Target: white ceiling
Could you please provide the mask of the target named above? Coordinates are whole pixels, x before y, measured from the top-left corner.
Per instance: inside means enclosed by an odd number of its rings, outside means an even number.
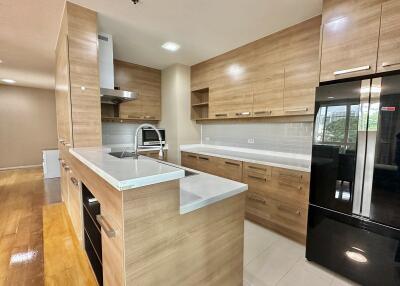
[[[63,8],[65,0],[0,0],[0,60],[4,61],[0,65],[0,78],[8,78],[16,80],[18,85],[45,88],[53,88],[54,84],[54,52]]]
[[[130,0],[73,0],[70,1],[99,12],[99,30],[113,35],[115,58],[160,69],[176,63],[191,65],[215,56],[312,17],[321,13],[322,0],[143,0],[135,6]],[[19,85],[50,87],[54,86],[54,49],[64,0],[0,0],[0,57],[4,62],[0,67],[0,78],[12,78],[17,80]],[[181,49],[175,54],[164,50],[160,46],[167,41],[172,41],[181,45]]]

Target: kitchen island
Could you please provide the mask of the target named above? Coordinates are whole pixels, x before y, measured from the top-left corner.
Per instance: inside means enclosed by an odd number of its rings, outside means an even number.
[[[242,285],[243,277],[243,243],[245,200],[247,185],[145,157],[119,159],[109,155],[110,149],[104,148],[77,148],[70,151],[62,165],[67,165],[70,181],[76,183],[62,196],[69,210],[75,210],[80,200],[83,206],[81,216],[70,213],[76,233],[81,240],[99,280],[103,280],[104,285]],[[90,237],[90,225],[93,220],[85,219],[86,210],[91,208],[92,203],[97,204],[99,212],[96,216],[96,225],[100,225],[101,240],[101,250],[96,250],[96,243]],[[73,199],[75,191],[78,195],[78,203]]]

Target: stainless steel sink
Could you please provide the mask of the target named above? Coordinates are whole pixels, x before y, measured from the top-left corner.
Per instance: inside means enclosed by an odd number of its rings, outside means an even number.
[[[137,155],[133,152],[127,152],[120,151],[116,152],[112,152],[108,153],[108,154],[117,158],[123,159],[124,158],[133,158],[137,159]],[[167,164],[169,163],[159,161],[160,163],[171,166],[176,168],[181,169],[185,171],[185,177],[193,176],[194,175],[198,175],[198,173],[187,170],[173,164]]]

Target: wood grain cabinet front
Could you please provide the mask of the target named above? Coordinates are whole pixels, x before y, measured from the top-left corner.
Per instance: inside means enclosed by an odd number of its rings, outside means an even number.
[[[358,76],[370,75],[376,73],[376,68],[379,36],[380,30],[381,4],[382,0],[325,0],[323,3],[323,24],[322,29],[321,60],[320,81],[322,82]]]
[[[67,207],[75,233],[81,245],[83,241],[83,221],[82,206],[82,202],[81,183],[72,169],[68,173],[68,179],[69,198]]]
[[[380,32],[379,47],[378,56],[377,71],[382,72],[391,71],[400,69],[400,1],[396,0],[387,0],[382,3],[381,27]]]
[[[197,168],[198,155],[193,153],[183,152],[181,152],[181,165],[188,168],[196,170],[198,167]]]

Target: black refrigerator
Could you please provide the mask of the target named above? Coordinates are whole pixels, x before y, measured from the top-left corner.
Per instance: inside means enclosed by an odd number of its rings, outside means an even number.
[[[318,87],[316,94],[313,142],[307,240],[306,247],[306,258],[354,281],[363,285],[400,285],[400,102],[400,74],[363,80],[330,84]]]

